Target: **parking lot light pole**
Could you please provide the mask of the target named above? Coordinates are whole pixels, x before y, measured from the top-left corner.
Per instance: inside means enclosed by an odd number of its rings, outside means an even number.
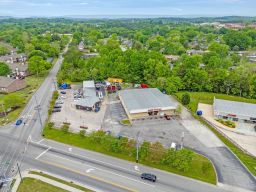
[[[138,163],[139,159],[139,137],[140,131],[138,131],[136,138],[136,163]]]

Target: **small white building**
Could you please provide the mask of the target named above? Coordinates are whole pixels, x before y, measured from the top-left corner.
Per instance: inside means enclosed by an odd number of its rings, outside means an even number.
[[[214,116],[219,119],[224,119],[228,120],[235,121],[250,123],[256,123],[256,104],[252,104],[248,103],[240,102],[225,100],[218,99],[214,98],[213,108],[214,112]]]

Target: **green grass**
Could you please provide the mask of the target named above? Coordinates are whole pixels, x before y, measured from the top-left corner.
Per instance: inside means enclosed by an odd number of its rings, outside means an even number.
[[[23,110],[27,102],[28,102],[32,95],[35,90],[39,88],[40,84],[41,85],[45,78],[43,77],[30,76],[26,78],[26,82],[28,86],[26,88],[16,92],[7,94],[0,94],[0,103],[4,103],[3,102],[6,97],[9,97],[13,96],[21,98],[23,101],[20,107],[20,108],[17,109],[11,112],[7,115],[7,118],[2,117],[1,119],[0,117],[0,125],[1,125],[15,121],[19,115]],[[0,111],[3,111],[2,107],[1,106]]]
[[[125,119],[120,121],[121,123],[122,124],[127,125],[131,125],[131,123],[129,119]]]
[[[46,126],[44,130],[44,134],[45,138],[57,141],[63,143],[90,150],[105,154],[111,156],[122,159],[130,161],[135,162],[135,158],[126,154],[122,153],[117,153],[106,150],[106,148],[100,144],[96,144],[91,142],[91,139],[87,136],[82,137],[78,134],[70,133],[64,133],[63,131],[56,129],[50,129]],[[167,171],[181,175],[200,180],[206,182],[214,184],[216,184],[216,175],[214,169],[212,165],[208,159],[198,154],[195,154],[195,158],[193,160],[191,169],[187,172],[183,172],[176,169],[159,163],[159,164],[142,161],[141,164]],[[203,172],[202,167],[205,163],[210,164],[210,168],[208,169],[206,173]]]
[[[43,176],[43,177],[48,178],[50,179],[58,182],[72,187],[86,192],[92,192],[92,191],[88,189],[83,187],[67,181],[54,177],[50,175],[48,175],[42,172],[32,171],[28,172],[31,174]]]
[[[228,95],[222,94],[213,93],[205,92],[190,92],[190,98],[191,100],[189,105],[187,106],[191,111],[196,112],[198,105],[198,103],[211,104],[213,104],[213,101],[214,97],[218,99],[230,100],[235,101],[251,103],[255,103],[256,105],[256,99],[248,99],[241,97]],[[186,92],[179,92],[175,94],[175,95],[178,100],[181,100],[182,95]]]
[[[237,147],[231,142],[223,136],[215,129],[206,122],[200,117],[199,117],[194,113],[193,112],[196,112],[198,103],[212,104],[214,96],[219,99],[233,100],[236,101],[252,103],[256,103],[256,99],[248,99],[240,97],[226,95],[222,94],[208,93],[203,93],[193,92],[195,93],[190,93],[191,98],[191,102],[190,103],[187,107],[192,111],[192,114],[195,118],[205,125],[226,145],[244,164],[250,171],[255,177],[256,175],[256,158],[247,154]],[[182,96],[183,92],[180,92],[175,94],[177,99],[180,101]]]
[[[17,191],[18,192],[68,192],[68,191],[54,186],[39,180],[32,178],[24,178],[22,183],[20,185]]]

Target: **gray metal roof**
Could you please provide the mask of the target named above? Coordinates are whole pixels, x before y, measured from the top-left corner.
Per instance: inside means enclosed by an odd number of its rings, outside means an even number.
[[[119,97],[120,95],[121,100],[123,100],[125,106],[130,113],[133,113],[146,112],[151,109],[159,109],[159,108],[163,110],[176,109],[177,105],[177,104],[172,101],[169,96],[164,94],[161,92],[156,88],[149,88],[145,89],[137,89],[123,90],[119,92]]]
[[[218,112],[223,112],[229,114],[240,115],[248,117],[252,117],[256,118],[256,104],[252,104],[248,103],[233,101],[217,99],[214,99],[214,110]]]
[[[84,88],[83,91],[83,96],[86,97],[96,97],[97,93],[96,95],[96,91],[95,88]]]
[[[0,87],[5,88],[6,88],[16,80],[8,77],[0,76]]]
[[[91,81],[83,81],[83,89],[88,88],[95,88],[95,84],[93,80]]]
[[[89,98],[84,98],[79,100],[75,102],[76,105],[86,107],[93,107],[96,103],[100,101],[98,97],[87,97]]]

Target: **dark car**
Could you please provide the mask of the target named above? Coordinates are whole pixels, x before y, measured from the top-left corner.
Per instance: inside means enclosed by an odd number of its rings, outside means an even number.
[[[54,113],[57,112],[61,112],[61,109],[57,108],[55,108],[51,111]]]
[[[66,92],[64,91],[59,92],[62,94],[66,94]]]
[[[60,105],[54,105],[55,110],[56,109],[59,109],[63,107]]]
[[[141,176],[142,179],[148,180],[154,182],[156,182],[157,177],[155,175],[148,173],[142,173]]]
[[[22,124],[22,119],[18,119],[16,122],[16,126],[18,126]]]

